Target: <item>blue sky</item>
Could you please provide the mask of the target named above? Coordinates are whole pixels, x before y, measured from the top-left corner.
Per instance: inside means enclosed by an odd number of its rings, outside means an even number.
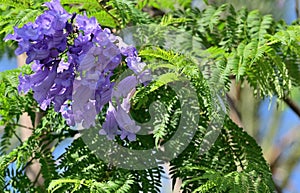
[[[17,63],[16,58],[13,58],[9,59],[5,53],[3,57],[3,58],[0,59],[0,72],[7,70],[9,70],[13,69],[17,67]]]
[[[284,108],[279,121],[278,132],[275,138],[273,143],[276,144],[280,143],[281,140],[283,136],[291,130],[296,128],[296,126],[300,127],[300,120],[298,116],[289,108]],[[269,99],[264,100],[259,110],[259,116],[261,121],[260,128],[260,133],[262,137],[265,136],[266,133],[272,121],[273,112],[277,107],[276,100],[274,97],[274,99],[270,101]],[[288,185],[292,191],[284,190],[284,193],[300,193],[300,164],[299,162],[297,166],[291,174],[291,181],[289,185]],[[291,147],[287,148],[283,155],[288,155],[292,149],[293,147],[294,146],[289,146]],[[300,105],[300,101],[298,101],[299,106]]]

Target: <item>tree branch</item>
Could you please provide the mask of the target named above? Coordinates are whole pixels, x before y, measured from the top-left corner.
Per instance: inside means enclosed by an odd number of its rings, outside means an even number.
[[[285,97],[284,99],[283,97],[283,101],[296,113],[294,114],[297,114],[300,119],[300,107],[295,103],[297,102],[295,102],[291,99],[289,97]]]
[[[282,193],[283,192],[281,187],[280,187],[276,184],[275,183],[275,188],[277,192],[278,193]]]

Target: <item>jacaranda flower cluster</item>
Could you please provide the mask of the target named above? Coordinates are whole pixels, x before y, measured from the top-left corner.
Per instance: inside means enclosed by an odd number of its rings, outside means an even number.
[[[135,48],[124,43],[120,37],[113,35],[109,29],[102,29],[94,17],[90,18],[84,15],[72,14],[68,13],[61,5],[59,0],[54,0],[44,4],[49,8],[45,12],[36,19],[34,23],[28,23],[20,28],[14,27],[14,33],[7,36],[4,40],[14,40],[18,42],[18,47],[15,52],[18,55],[25,53],[27,54],[26,64],[32,64],[33,75],[19,75],[20,84],[18,88],[19,92],[27,93],[31,89],[34,93],[34,98],[39,104],[41,109],[46,110],[52,103],[56,112],[60,112],[66,120],[68,125],[73,126],[77,123],[81,122],[84,127],[89,127],[95,125],[95,117],[102,109],[104,105],[109,103],[106,119],[99,133],[104,134],[110,139],[114,139],[116,135],[120,135],[122,139],[135,140],[135,135],[140,129],[129,116],[130,104],[130,99],[135,92],[135,88],[139,83],[143,83],[149,80],[149,72],[144,70],[145,65],[138,56]],[[127,65],[135,74],[126,78],[120,82],[114,91],[114,83],[110,81],[112,75],[115,68],[121,64],[122,58],[125,58]],[[112,98],[116,98],[117,104],[115,108],[112,103]]]

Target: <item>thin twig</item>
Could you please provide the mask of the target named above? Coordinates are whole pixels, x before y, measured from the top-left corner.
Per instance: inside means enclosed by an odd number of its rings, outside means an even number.
[[[21,144],[23,143],[21,139],[14,130],[13,132],[14,134],[18,140]]]
[[[41,169],[40,169],[37,175],[36,176],[36,177],[33,183],[33,186],[35,186],[38,181],[39,178],[41,174]]]
[[[34,128],[23,125],[16,123],[14,124],[13,125],[24,128],[31,130],[34,130]]]
[[[299,12],[300,14],[299,9],[299,1],[297,0],[295,0],[295,4],[296,14],[297,18],[299,18]]]

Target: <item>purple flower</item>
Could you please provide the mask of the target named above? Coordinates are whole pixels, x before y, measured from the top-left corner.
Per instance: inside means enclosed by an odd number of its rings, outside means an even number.
[[[131,70],[135,72],[135,74],[138,74],[142,72],[146,65],[144,62],[141,62],[141,58],[139,57],[128,57],[124,60],[126,61],[128,66]]]
[[[106,118],[105,121],[102,126],[102,129],[100,129],[99,134],[102,135],[107,135],[107,137],[110,141],[111,140],[115,139],[115,136],[121,133],[120,132],[118,129],[118,125],[116,119],[116,111],[111,102],[109,102],[109,107],[106,114]]]
[[[85,128],[90,128],[91,126],[95,126],[95,122],[96,116],[98,113],[96,111],[95,106],[95,102],[90,101],[84,106],[84,110],[81,112],[85,112],[82,115],[82,126]]]
[[[123,141],[126,137],[129,141],[136,141],[136,134],[134,133],[129,132],[126,130],[122,130],[121,133],[120,137]]]
[[[18,48],[15,50],[15,54],[18,55],[23,54],[21,53],[27,52],[30,48],[30,44],[28,40],[22,40],[24,41],[20,41],[18,44]]]
[[[131,91],[132,90],[136,87],[138,82],[136,76],[135,76],[131,75],[133,76],[128,76],[120,81],[117,86],[117,89],[113,91],[113,96],[117,97],[118,100],[121,97],[126,97]]]
[[[40,83],[35,85],[31,88],[34,92],[34,99],[39,103],[43,110],[47,109],[45,108],[50,104],[49,100],[50,100],[49,96],[48,98],[49,92],[55,81],[55,79],[57,75],[57,71],[56,67],[53,67],[49,72],[48,76]]]
[[[65,70],[69,69],[70,65],[70,63],[62,61],[61,60],[58,66],[57,71],[59,73],[64,71]]]
[[[114,139],[116,135],[121,135],[120,136],[123,141],[126,137],[129,141],[133,141],[136,140],[136,133],[140,130],[140,126],[137,126],[134,120],[132,120],[127,112],[120,106],[117,107],[117,110],[114,108],[111,102],[109,102],[109,107],[107,111],[106,118],[105,122],[103,123],[102,128],[99,132],[99,134],[103,135],[107,135],[107,138],[112,140]],[[121,130],[117,129],[120,128]]]
[[[40,30],[37,25],[30,22],[26,24],[21,28],[20,29],[15,27],[14,26],[15,36],[16,40],[28,40],[35,41],[39,39],[42,34],[40,31]]]
[[[50,96],[53,97],[54,108],[57,112],[59,111],[61,106],[68,100],[71,100],[72,98],[73,87],[73,83],[75,76],[72,66],[70,66],[69,69],[63,71],[59,73],[58,74],[55,80],[55,84],[54,85],[51,89],[50,92]]]
[[[104,32],[106,31],[98,30],[97,30],[94,35],[93,41],[98,43],[100,46],[104,47],[111,43],[110,39],[108,37],[110,36],[106,33]]]
[[[42,60],[46,58],[50,55],[50,50],[46,49],[39,49],[33,48],[29,50],[28,49],[27,54],[26,63],[29,64],[33,61],[36,60]]]
[[[68,87],[64,92],[64,93],[57,95],[56,95],[53,97],[54,109],[56,112],[60,112],[59,111],[61,107],[67,100],[71,100],[72,92],[72,87]]]
[[[67,104],[63,104],[61,107],[60,111],[63,117],[66,121],[69,126],[75,126],[75,122],[73,112],[71,106]]]
[[[95,31],[101,29],[95,17],[88,18],[86,15],[82,16],[81,15],[77,15],[76,18],[76,22],[79,30],[81,30],[85,32],[85,35],[89,36],[91,33],[95,33]]]
[[[53,11],[57,13],[62,15],[63,14],[68,14],[61,5],[59,0],[53,0],[50,2],[46,2],[44,5],[48,7],[50,11]]]
[[[35,73],[31,75],[24,75],[23,77],[21,73],[19,76],[19,82],[18,90],[19,92],[24,91],[22,92],[26,93],[32,88],[36,85],[42,82],[49,74],[49,70],[50,69],[46,68],[42,70],[39,70]]]
[[[44,5],[48,7],[49,9],[43,14],[37,18],[37,24],[43,24],[39,26],[43,27],[46,26],[48,27],[44,28],[45,32],[47,30],[52,34],[51,30],[63,30],[66,26],[67,20],[71,18],[73,16],[67,12],[61,5],[59,0],[53,0],[50,2],[46,2]],[[48,19],[48,25],[43,25],[47,21]]]
[[[118,41],[117,46],[118,46],[120,50],[122,55],[127,57],[126,58],[125,60],[126,62],[128,67],[137,75],[137,78],[141,84],[142,83],[145,85],[147,85],[152,79],[151,73],[149,69],[145,69],[146,65],[143,61],[142,63],[140,56],[139,58],[138,55],[136,48],[132,46],[125,44],[121,38],[120,37],[116,37],[117,41]]]
[[[120,134],[120,136],[122,140],[126,138],[130,141],[132,141],[136,140],[136,133],[140,130],[140,126],[136,125],[135,121],[131,119],[130,114],[129,116],[130,104],[130,100],[135,92],[135,88],[137,85],[137,78],[134,76],[129,76],[120,81],[118,85],[117,84],[117,89],[113,91],[112,96],[116,97],[117,103],[117,110],[113,107],[111,102],[109,102],[110,107],[106,117],[106,120],[110,120],[109,124],[105,122],[103,125],[104,132],[102,129],[100,133],[106,132],[107,134],[109,128],[114,128],[117,126],[121,129],[119,133],[113,132],[116,134],[114,135]],[[122,104],[120,101],[122,97]],[[110,124],[110,127],[106,126]]]
[[[144,69],[146,64],[142,62],[135,47],[125,44],[121,38],[114,35],[108,28],[102,29],[94,17],[90,18],[84,15],[69,14],[61,5],[59,0],[53,0],[44,4],[48,9],[44,13],[37,17],[34,23],[28,23],[20,28],[14,27],[14,34],[9,34],[4,40],[13,40],[18,42],[18,47],[15,52],[21,54],[25,52],[28,56],[26,60],[27,64],[32,63],[31,67],[34,73],[30,75],[20,75],[18,91],[27,93],[31,88],[34,93],[34,98],[43,110],[53,104],[54,110],[61,113],[68,125],[73,126],[77,123],[81,123],[83,127],[89,127],[95,125],[95,119],[98,113],[109,103],[106,119],[99,133],[107,135],[108,139],[114,139],[117,134],[123,139],[126,138],[131,141],[136,140],[136,133],[141,129],[130,116],[130,101],[135,92],[135,88],[138,84],[151,80],[151,72]],[[113,89],[114,84],[111,80],[115,70],[121,63],[124,56],[128,67],[136,74],[129,76],[119,82],[116,90]],[[117,104],[116,109],[112,104],[112,98],[116,98]]]
[[[95,95],[96,105],[97,112],[100,112],[105,104],[106,104],[111,100],[112,92],[114,84],[110,80],[111,75],[112,77],[112,73],[108,74],[109,75],[104,76],[104,74],[99,78],[97,82],[97,86],[95,91]]]
[[[18,91],[19,93],[23,91],[25,94],[30,90],[32,85],[30,81],[30,76],[28,75],[22,76],[22,72],[19,76],[19,80]]]
[[[136,133],[140,130],[140,126],[137,126],[134,120],[131,119],[129,115],[123,108],[119,106],[117,111],[116,114],[116,119],[118,124],[121,129],[131,133]]]

